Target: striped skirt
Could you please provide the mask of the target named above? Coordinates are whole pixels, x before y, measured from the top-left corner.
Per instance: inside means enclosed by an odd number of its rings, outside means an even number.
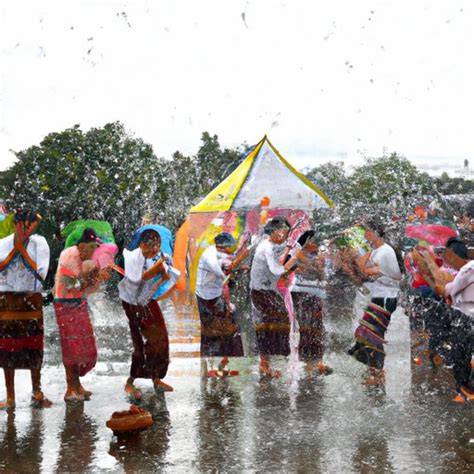
[[[359,361],[371,367],[382,369],[384,365],[385,354],[384,347],[385,341],[384,337],[390,323],[391,315],[396,308],[397,302],[397,298],[373,298],[367,308],[365,309],[364,314],[354,334],[356,342],[354,346],[347,352]]]
[[[44,337],[42,302],[41,293],[26,293],[0,292],[0,367],[16,369],[40,369],[42,364]]]

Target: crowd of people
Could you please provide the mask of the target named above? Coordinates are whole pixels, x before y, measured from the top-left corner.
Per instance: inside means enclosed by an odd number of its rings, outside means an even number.
[[[262,225],[261,233],[245,244],[239,244],[230,233],[220,232],[199,259],[195,297],[201,324],[201,356],[204,362],[203,377],[226,377],[239,374],[232,366],[232,358],[247,355],[237,315],[239,309],[233,298],[229,282],[241,278],[242,272],[250,272],[251,318],[261,377],[278,378],[282,373],[275,369],[274,356],[298,355],[310,375],[329,375],[334,371],[324,360],[324,317],[330,310],[351,311],[351,307],[340,308],[345,299],[349,305],[356,289],[363,293],[367,303],[354,334],[354,341],[346,353],[369,367],[363,383],[372,386],[384,385],[385,338],[392,314],[400,303],[401,286],[406,295],[405,312],[409,315],[413,347],[421,341],[427,344],[426,354],[434,367],[444,363],[452,372],[455,383],[455,402],[466,402],[474,399],[471,363],[474,307],[474,262],[470,260],[466,243],[456,235],[446,240],[442,254],[423,240],[415,241],[402,257],[385,239],[385,225],[374,217],[361,220],[347,231],[327,241],[320,238],[317,229],[306,229],[289,245],[293,228],[285,217],[273,217]],[[95,254],[103,241],[93,228],[82,228],[60,255],[53,290],[55,311],[66,378],[65,402],[90,400],[92,393],[81,384],[81,378],[93,369],[97,360],[97,348],[87,300],[116,269],[123,277],[118,286],[119,296],[129,324],[133,347],[130,374],[124,386],[125,395],[136,401],[143,397],[135,382],[137,378],[152,379],[155,391],[174,391],[165,380],[170,360],[168,332],[159,303],[158,289],[170,280],[172,266],[170,250],[164,248],[158,226],[144,225],[135,233],[129,246],[123,250],[123,270],[110,261],[105,265],[99,264]],[[14,215],[14,233],[0,240],[0,365],[5,375],[6,399],[0,407],[10,408],[15,406],[15,370],[24,369],[31,371],[32,403],[40,407],[52,406],[40,387],[44,341],[42,292],[49,266],[50,252],[46,239],[35,232],[41,218],[37,214],[19,210]],[[331,280],[340,294],[340,299],[331,289]]]

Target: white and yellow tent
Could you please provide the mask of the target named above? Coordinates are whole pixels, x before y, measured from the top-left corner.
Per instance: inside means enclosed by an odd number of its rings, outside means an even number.
[[[262,197],[269,197],[269,216],[283,215],[291,222],[304,216],[309,217],[313,209],[333,207],[327,196],[283,158],[265,135],[260,142],[254,146],[232,173],[228,176],[195,206],[191,208],[188,218],[176,235],[175,249],[179,254],[173,260],[181,270],[185,269],[184,255],[188,254],[189,264],[190,288],[193,292],[199,258],[207,246],[212,244],[215,236],[222,231],[230,232],[238,238],[246,225],[246,219],[259,205]],[[180,287],[182,289],[184,285],[182,280]]]

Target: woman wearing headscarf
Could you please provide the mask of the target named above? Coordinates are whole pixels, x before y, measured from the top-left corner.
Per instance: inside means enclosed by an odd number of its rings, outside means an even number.
[[[64,397],[65,401],[79,401],[88,400],[92,393],[84,388],[79,379],[93,369],[97,360],[97,351],[94,333],[90,318],[87,297],[92,293],[98,291],[100,282],[111,277],[108,269],[100,270],[92,258],[95,251],[102,242],[92,228],[85,228],[77,242],[62,251],[59,258],[54,290],[54,308],[58,325],[61,345],[62,358],[66,374],[67,389]]]

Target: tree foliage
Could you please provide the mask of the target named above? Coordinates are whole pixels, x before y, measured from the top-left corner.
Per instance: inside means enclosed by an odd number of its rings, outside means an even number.
[[[202,144],[195,156],[185,156],[177,150],[170,160],[156,157],[151,146],[142,140],[131,135],[119,121],[83,132],[78,124],[63,131],[47,135],[38,146],[32,146],[16,153],[17,160],[14,165],[0,174],[0,196],[4,198],[8,208],[25,207],[36,210],[45,216],[40,230],[52,244],[53,256],[57,257],[62,246],[59,237],[59,230],[70,221],[84,218],[106,220],[112,225],[118,244],[122,246],[127,243],[133,231],[140,225],[144,214],[149,213],[175,230],[182,223],[190,207],[206,194],[221,180],[226,168],[241,155],[239,149],[221,149],[217,135],[202,133]]]
[[[201,145],[195,155],[188,156],[179,151],[175,152],[170,159],[158,158],[150,145],[128,132],[119,121],[85,131],[78,125],[60,132],[50,133],[39,144],[16,153],[17,161],[7,170],[0,173],[0,193],[9,208],[26,207],[38,210],[44,217],[41,231],[49,240],[56,258],[63,244],[57,238],[61,227],[72,220],[85,218],[106,220],[111,223],[119,245],[126,244],[132,233],[140,224],[145,213],[150,213],[175,231],[184,220],[191,206],[199,201],[237,165],[247,147],[221,148],[217,136],[204,132],[201,137]],[[368,159],[361,165],[349,170],[341,163],[326,163],[305,171],[306,176],[320,187],[336,203],[336,209],[317,219],[328,227],[342,229],[363,214],[376,213],[389,220],[394,216],[403,217],[410,213],[417,202],[427,203],[434,198],[440,200],[438,189],[443,193],[473,192],[473,182],[444,175],[437,179],[421,172],[404,157],[394,153],[389,156]]]
[[[18,161],[0,176],[0,185],[8,206],[12,208],[19,207],[26,207],[38,210],[45,217],[46,225],[59,229],[66,223],[72,220],[84,218],[108,220],[116,231],[118,240],[122,241],[140,222],[141,214],[140,210],[150,204],[163,191],[154,183],[160,181],[161,170],[151,146],[138,139],[131,136],[126,132],[123,125],[117,122],[83,132],[78,125],[60,132],[47,135],[40,144],[16,153]]]

